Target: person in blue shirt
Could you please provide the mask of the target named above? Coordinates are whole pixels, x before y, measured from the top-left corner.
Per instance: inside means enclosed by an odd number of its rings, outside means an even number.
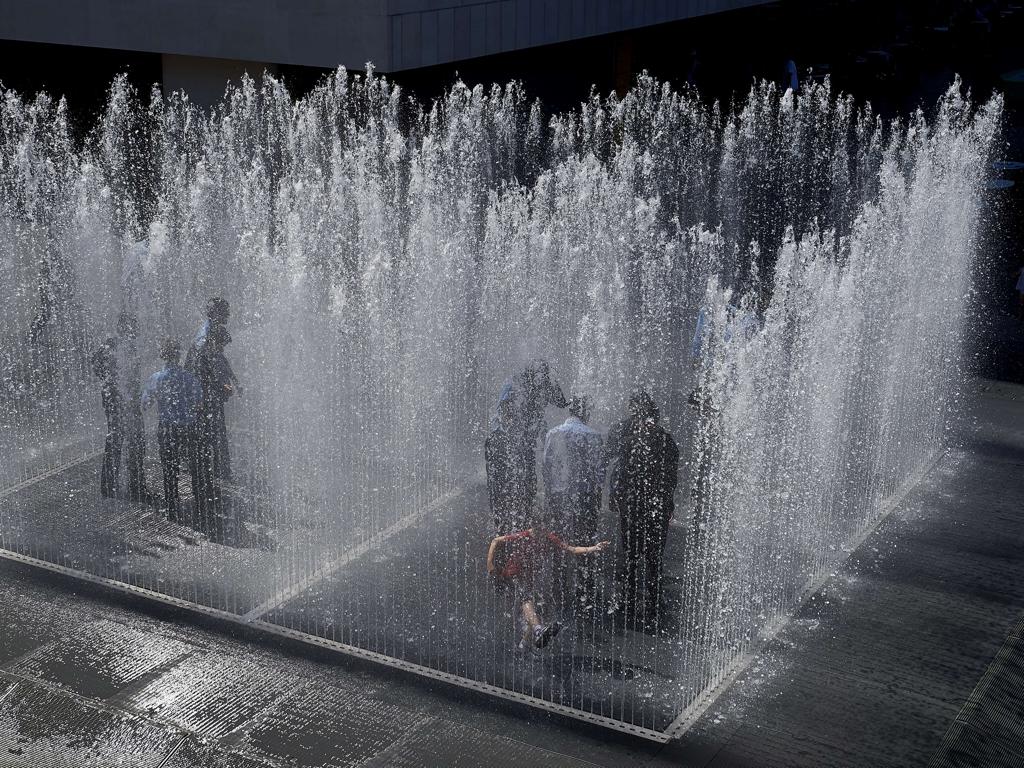
[[[588,425],[590,406],[586,396],[573,396],[568,405],[568,417],[564,423],[547,432],[543,456],[543,476],[548,507],[559,514],[564,523],[564,531],[574,540],[586,540],[594,535],[597,512],[600,508],[604,469],[602,435]]]
[[[570,540],[580,542],[591,542],[596,535],[604,477],[604,442],[601,434],[587,425],[590,408],[588,399],[584,396],[573,396],[568,405],[569,416],[564,423],[547,432],[543,455],[543,475],[547,516],[558,533]],[[576,570],[576,596],[584,610],[593,610],[594,573],[587,563]],[[565,586],[573,575],[566,564],[563,575]]]
[[[150,376],[142,392],[141,401],[142,407],[148,409],[156,402],[159,416],[158,431],[159,454],[163,470],[165,503],[168,519],[180,523],[179,473],[181,466],[187,462],[192,472],[193,493],[197,500],[201,498],[203,490],[194,470],[195,454],[195,430],[203,392],[196,377],[179,366],[181,350],[178,341],[168,338],[161,346],[161,358],[165,363],[163,368]]]

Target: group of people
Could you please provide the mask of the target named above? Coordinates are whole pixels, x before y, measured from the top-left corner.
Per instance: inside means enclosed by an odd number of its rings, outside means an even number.
[[[216,296],[206,304],[207,320],[193,339],[182,367],[180,342],[169,337],[160,344],[161,369],[153,373],[142,385],[136,317],[123,311],[117,322],[117,335],[107,339],[91,356],[92,371],[101,383],[101,396],[107,424],[100,487],[103,496],[157,504],[158,498],[147,490],[145,478],[145,433],[143,410],[157,406],[157,441],[163,476],[164,503],[169,520],[186,524],[217,538],[224,536],[224,523],[220,503],[222,484],[232,479],[225,416],[225,402],[239,391],[238,381],[224,352],[231,339],[227,324],[230,314],[228,301]],[[180,498],[180,481],[183,469],[189,474],[194,500],[186,518]]]
[[[560,622],[543,622],[539,615],[557,590],[564,595],[570,585],[580,611],[597,613],[596,568],[591,559],[572,566],[568,557],[595,555],[610,546],[610,541],[596,541],[606,478],[610,508],[618,521],[622,555],[616,569],[616,594],[608,608],[648,628],[657,617],[661,589],[663,553],[673,512],[680,452],[673,437],[660,425],[659,411],[649,393],[640,388],[630,396],[628,415],[604,436],[590,425],[590,400],[582,394],[567,400],[545,361],[535,360],[507,382],[502,389],[485,450],[490,501],[496,533],[488,550],[487,567],[499,582],[512,587],[517,598],[524,645],[543,647],[559,632]],[[106,340],[91,357],[93,372],[100,381],[107,426],[100,485],[101,495],[154,504],[159,500],[146,489],[144,410],[156,407],[158,418],[156,434],[163,474],[163,499],[169,519],[199,529],[216,539],[225,535],[219,496],[231,473],[224,404],[240,387],[227,357],[229,304],[217,296],[206,304],[207,319],[193,340],[181,365],[181,343],[169,337],[160,344],[162,367],[141,384],[137,321],[129,312],[120,314],[116,335]],[[550,406],[567,410],[567,419],[544,435],[542,465],[544,505],[537,509],[537,446],[545,427],[545,410]],[[179,489],[183,471],[189,475],[195,504],[183,507]]]
[[[679,460],[678,445],[661,423],[658,409],[647,390],[639,389],[630,397],[627,417],[615,425],[605,437],[590,426],[590,403],[586,396],[565,397],[544,360],[534,360],[503,386],[485,447],[489,497],[496,533],[487,552],[487,571],[501,584],[515,593],[522,636],[520,647],[544,647],[559,632],[561,623],[541,620],[542,605],[551,602],[553,590],[564,592],[569,580],[575,581],[574,596],[582,612],[596,612],[595,566],[589,559],[572,568],[568,557],[589,556],[605,550],[610,541],[595,542],[606,478],[610,509],[618,521],[621,555],[616,571],[616,594],[608,608],[647,629],[655,624],[660,602],[664,549],[673,512]],[[536,451],[548,405],[568,410],[566,421],[547,432],[543,444],[542,470],[544,504],[537,507]]]

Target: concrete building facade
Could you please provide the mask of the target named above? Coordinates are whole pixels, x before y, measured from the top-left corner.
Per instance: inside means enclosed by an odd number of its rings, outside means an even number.
[[[161,54],[165,86],[184,87],[203,99],[220,92],[226,79],[278,65],[362,69],[370,62],[381,72],[400,72],[638,29],[763,4],[768,0],[0,0],[0,39]]]
[[[0,0],[0,39],[28,41],[222,59],[331,68],[341,65],[360,70],[370,61],[384,73],[434,65],[617,32],[762,4],[768,0],[73,0]]]

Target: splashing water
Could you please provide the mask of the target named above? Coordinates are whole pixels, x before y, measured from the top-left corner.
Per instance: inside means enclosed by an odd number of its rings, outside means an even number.
[[[273,78],[229,88],[221,104],[206,114],[180,94],[141,101],[124,79],[114,81],[105,114],[82,144],[74,142],[64,102],[0,92],[0,547],[277,626],[283,626],[645,732],[663,731],[730,671],[939,451],[961,379],[962,332],[986,165],[1002,106],[997,97],[976,112],[954,83],[929,120],[920,112],[892,125],[817,84],[798,98],[762,83],[728,116],[643,75],[623,99],[594,97],[574,112],[547,118],[519,87],[455,87],[425,110],[382,77],[339,71],[298,102]],[[513,606],[483,578],[491,518],[481,486],[481,448],[502,382],[537,355],[546,358],[565,390],[590,395],[601,431],[621,417],[632,389],[647,386],[681,447],[683,465],[666,557],[665,606],[654,630],[641,634],[617,619],[579,619],[545,654],[516,655]],[[235,478],[227,490],[237,531],[263,546],[175,541],[158,508],[99,497],[97,475],[105,421],[89,359],[124,309],[139,316],[143,376],[156,369],[160,338],[192,339],[212,294],[232,303],[230,360],[246,390],[227,406]],[[615,550],[601,561],[598,602],[610,600]],[[598,537],[618,541],[617,522],[604,512]],[[159,473],[151,438],[146,471]]]

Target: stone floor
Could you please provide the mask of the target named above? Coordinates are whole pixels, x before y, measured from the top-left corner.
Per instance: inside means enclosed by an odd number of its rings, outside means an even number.
[[[222,625],[11,563],[0,567],[0,766],[338,766],[517,765],[873,766],[940,765],[1009,765],[1024,762],[1021,733],[1021,616],[1024,611],[1024,483],[1024,388],[989,382],[976,397],[973,410],[946,458],[835,574],[683,737],[664,746],[359,661],[226,628]]]
[[[684,654],[704,659],[691,649],[696,633],[680,626],[684,527],[679,519],[671,526],[667,551],[665,621],[653,631],[639,631],[636,625],[604,611],[612,598],[615,549],[587,563],[598,572],[589,616],[581,619],[570,600],[539,606],[546,621],[560,619],[566,624],[556,643],[539,655],[519,650],[518,608],[511,590],[501,591],[486,577],[486,550],[492,536],[486,491],[483,481],[468,484],[394,523],[381,522],[379,536],[360,536],[339,523],[295,518],[285,512],[255,524],[250,509],[269,506],[252,502],[247,487],[231,486],[223,498],[224,518],[235,521],[222,541],[166,520],[159,508],[128,500],[103,498],[97,491],[100,458],[92,456],[0,498],[0,548],[207,607],[260,626],[283,627],[505,690],[655,732],[664,731],[689,701],[699,694],[707,677],[706,665],[684,665]],[[158,467],[151,459],[149,486],[156,488]],[[182,482],[186,516],[191,503],[187,482]],[[615,531],[607,509],[600,530]]]

